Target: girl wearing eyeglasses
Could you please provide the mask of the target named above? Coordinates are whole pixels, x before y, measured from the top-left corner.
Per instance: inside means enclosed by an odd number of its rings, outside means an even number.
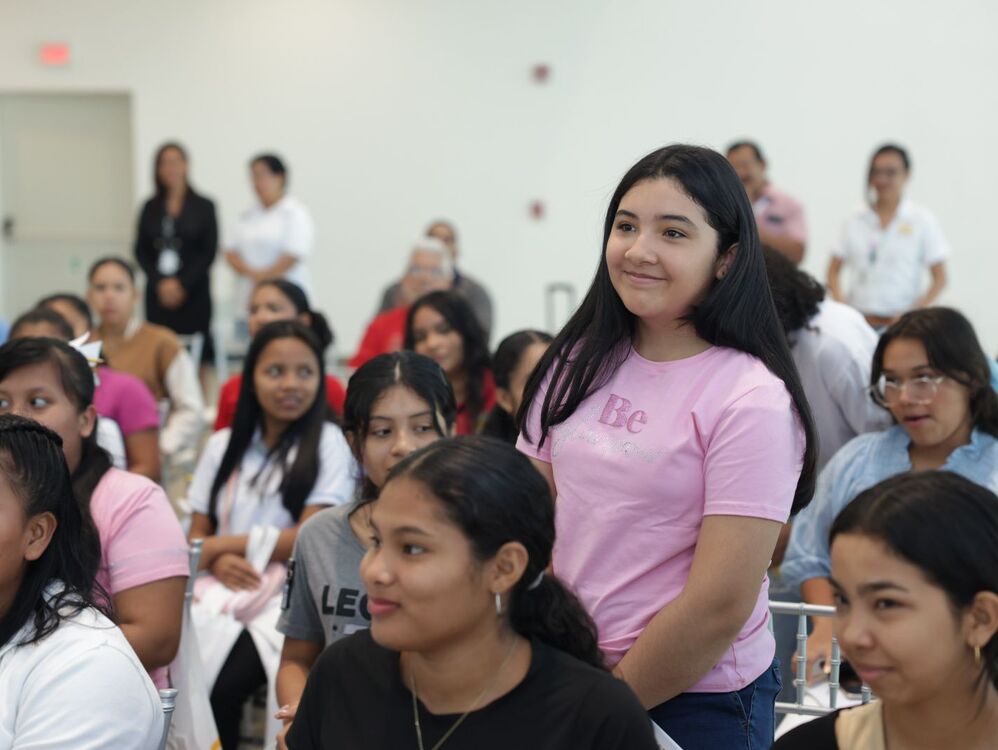
[[[781,571],[788,583],[800,585],[803,599],[812,604],[833,605],[835,599],[830,581],[829,534],[834,518],[861,492],[890,477],[907,471],[944,470],[954,472],[994,491],[998,489],[998,397],[990,384],[989,364],[969,321],[962,314],[949,308],[930,308],[907,313],[883,333],[873,357],[870,396],[890,413],[896,423],[886,431],[861,435],[844,445],[821,472],[813,502],[797,516]],[[820,618],[807,642],[807,674],[820,678],[831,651],[831,622]]]

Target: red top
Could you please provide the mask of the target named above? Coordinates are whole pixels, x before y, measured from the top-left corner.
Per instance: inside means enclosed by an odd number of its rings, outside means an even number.
[[[495,384],[492,372],[487,369],[484,373],[482,381],[482,389],[483,403],[480,413],[473,421],[464,402],[458,405],[455,423],[455,434],[459,436],[464,435],[473,435],[478,433],[485,419],[496,404],[495,393]]]
[[[213,429],[216,431],[231,426],[237,405],[243,375],[238,374],[231,377],[220,390],[217,409],[217,413]],[[326,374],[326,390],[327,402],[330,407],[338,416],[342,416],[346,392],[341,382],[333,376]]]
[[[380,314],[373,319],[366,330],[357,353],[347,362],[351,368],[358,368],[371,359],[379,355],[399,350],[403,347],[406,321],[410,306],[400,306]]]

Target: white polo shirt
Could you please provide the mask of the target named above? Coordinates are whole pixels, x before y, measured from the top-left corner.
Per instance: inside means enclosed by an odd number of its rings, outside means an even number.
[[[869,206],[863,207],[845,223],[840,246],[833,251],[834,256],[843,260],[849,275],[846,291],[848,302],[866,315],[893,316],[911,309],[925,290],[925,269],[945,260],[951,254],[936,217],[928,210],[904,198],[889,226],[884,229],[876,212]]]
[[[295,525],[294,519],[283,503],[280,487],[283,474],[272,465],[264,470],[268,450],[258,429],[244,455],[232,484],[234,493],[227,534],[247,534],[255,524],[286,529]],[[319,445],[319,472],[313,489],[304,505],[340,505],[353,500],[358,469],[341,429],[332,423],[325,423]],[[232,428],[225,428],[213,434],[206,444],[196,468],[188,492],[188,499],[193,510],[208,515],[211,488],[229,441]],[[292,465],[297,451],[296,446],[289,451],[288,462]],[[226,491],[224,487],[219,494],[219,510]]]
[[[300,286],[310,295],[308,274],[304,266],[305,258],[311,253],[314,242],[314,223],[308,211],[295,197],[287,195],[269,208],[259,204],[243,213],[225,246],[239,252],[245,262],[254,269],[262,269],[272,266],[283,253],[299,257],[299,262],[285,273],[284,278]],[[248,279],[240,277],[236,295],[237,315],[244,315],[252,285]]]
[[[86,609],[72,617],[62,621],[55,631],[37,643],[26,645],[14,645],[26,637],[32,625],[27,625],[8,643],[0,646],[0,749],[16,748],[20,750],[63,748],[78,750],[103,750],[110,748],[137,750],[157,750],[165,720],[158,694],[145,670],[120,630],[96,610]]]

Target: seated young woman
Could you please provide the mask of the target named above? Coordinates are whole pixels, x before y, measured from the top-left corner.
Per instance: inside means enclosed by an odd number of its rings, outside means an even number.
[[[652,750],[657,747],[647,715],[629,688],[606,671],[597,644],[595,626],[575,597],[548,571],[554,539],[554,504],[546,482],[514,448],[490,437],[437,440],[394,465],[370,514],[371,540],[360,570],[368,595],[371,628],[333,643],[320,656],[311,673],[287,739],[289,750],[323,749],[334,736],[340,746],[369,750],[448,747],[481,750],[517,747],[557,750],[611,749]]]
[[[319,312],[310,308],[306,294],[298,285],[284,279],[268,279],[258,283],[252,291],[249,301],[248,329],[251,337],[255,336],[264,324],[280,320],[298,320],[310,328],[318,339],[324,352],[333,342],[333,334],[324,316]],[[220,389],[214,429],[215,431],[231,426],[243,378],[240,374],[235,374]],[[345,393],[343,385],[334,376],[326,374],[326,401],[335,414],[342,415]]]
[[[404,348],[429,357],[439,364],[449,379],[457,400],[456,435],[469,435],[477,433],[488,414],[495,405],[495,383],[491,369],[486,337],[470,306],[463,296],[453,291],[435,291],[421,297],[410,307],[406,323]]]
[[[279,321],[264,325],[253,339],[243,369],[243,383],[232,426],[215,433],[206,444],[187,495],[193,510],[190,539],[204,539],[200,566],[213,574],[197,581],[192,616],[199,633],[206,671],[212,684],[211,702],[223,750],[234,750],[238,745],[242,703],[262,685],[275,683],[282,638],[276,629],[286,562],[290,556],[300,524],[324,507],[348,503],[353,497],[356,467],[340,427],[328,420],[321,344],[311,330],[298,321]],[[275,722],[272,735],[280,728]]]
[[[800,586],[803,599],[810,604],[832,605],[835,595],[828,579],[830,570],[829,533],[833,520],[860,492],[889,477],[912,470],[945,470],[954,472],[994,491],[998,491],[998,397],[990,384],[990,367],[969,321],[957,311],[946,308],[929,308],[908,312],[882,334],[873,358],[871,395],[897,422],[889,430],[860,435],[844,445],[820,473],[813,502],[796,517],[781,569],[785,581]],[[814,679],[820,679],[830,670],[831,624],[827,618],[819,618],[807,643],[808,673]]]
[[[161,487],[144,477],[114,468],[107,453],[97,445],[95,425],[98,420],[94,406],[94,376],[86,359],[68,344],[51,338],[29,338],[11,341],[0,347],[0,413],[12,413],[33,419],[59,434],[71,474],[74,492],[87,524],[93,523],[99,535],[101,560],[96,580],[111,596],[111,605],[118,624],[157,687],[168,687],[167,668],[176,654],[180,638],[184,592],[189,573],[188,548],[179,523]]]
[[[861,493],[837,517],[831,529],[831,579],[836,609],[834,628],[846,657],[878,699],[866,705],[838,711],[794,729],[774,744],[775,750],[876,750],[918,748],[958,748],[962,750],[991,750],[998,736],[998,496],[961,475],[944,471],[908,473],[890,478]]]
[[[157,692],[122,632],[114,626],[99,586],[92,585],[101,559],[99,540],[77,504],[59,436],[30,419],[4,414],[0,418],[0,747],[32,750],[57,747],[90,750],[109,748],[155,748],[162,732],[163,716]]]
[[[278,628],[285,636],[277,679],[277,697],[282,706],[278,716],[285,721],[284,735],[293,718],[310,670],[325,645],[370,626],[370,615],[359,566],[370,538],[369,511],[391,468],[411,452],[452,433],[456,411],[453,392],[441,368],[428,358],[406,350],[377,356],[360,367],[350,379],[345,406],[343,428],[355,458],[364,471],[354,502],[318,513],[302,526],[295,543],[293,564]]]
[[[203,427],[203,396],[195,364],[175,333],[168,328],[143,321],[136,317],[139,295],[135,282],[135,271],[129,262],[117,257],[97,259],[88,272],[88,299],[99,320],[98,324],[91,332],[90,341],[101,341],[103,357],[113,368],[133,375],[143,381],[158,401],[170,407],[160,433],[160,451],[168,461],[179,468],[192,463]]]
[[[524,388],[528,379],[553,340],[551,335],[540,331],[522,330],[509,335],[498,346],[492,359],[492,370],[495,382],[495,394],[496,404],[489,414],[482,428],[482,434],[493,436],[515,445],[520,432],[516,423],[516,416],[522,404]]]
[[[151,392],[143,382],[131,374],[112,369],[105,364],[98,364],[94,401],[95,410],[102,419],[98,424],[98,439],[102,446],[110,452],[116,466],[147,477],[158,482],[160,478],[159,423],[159,411]],[[20,338],[36,336],[58,338],[69,342],[84,336],[90,331],[91,323],[89,308],[82,299],[74,295],[60,294],[45,299],[34,309],[21,316],[11,338]],[[62,312],[67,309],[73,310],[72,320]]]

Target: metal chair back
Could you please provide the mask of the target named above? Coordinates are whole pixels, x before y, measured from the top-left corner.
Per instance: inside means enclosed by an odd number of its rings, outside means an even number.
[[[164,717],[164,724],[161,739],[159,745],[159,750],[165,750],[167,744],[172,718],[176,705],[176,700],[178,692],[177,688],[159,689],[159,694]]]

